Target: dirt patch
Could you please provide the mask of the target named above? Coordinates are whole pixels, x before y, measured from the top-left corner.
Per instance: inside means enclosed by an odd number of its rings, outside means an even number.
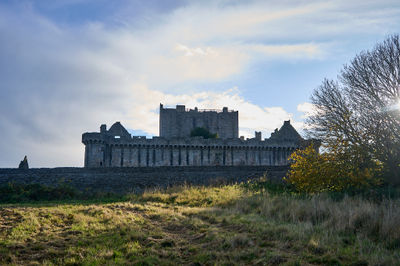
[[[4,208],[0,208],[0,235],[5,235],[10,232],[15,225],[23,221],[23,216],[19,213],[15,211],[12,209]]]

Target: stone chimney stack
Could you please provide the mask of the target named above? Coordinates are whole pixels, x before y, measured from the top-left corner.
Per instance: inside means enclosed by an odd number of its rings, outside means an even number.
[[[102,134],[106,133],[107,129],[106,124],[102,124],[100,127],[100,133],[104,133]]]
[[[185,105],[176,105],[176,111],[179,112],[185,112]]]

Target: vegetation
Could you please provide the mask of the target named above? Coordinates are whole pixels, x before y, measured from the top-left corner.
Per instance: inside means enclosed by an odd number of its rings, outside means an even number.
[[[197,136],[201,136],[205,139],[209,139],[209,138],[213,139],[214,138],[218,138],[218,137],[217,133],[214,134],[212,133],[207,129],[203,127],[195,127],[191,132],[190,136],[193,137]]]
[[[264,180],[258,182],[214,187],[174,187],[165,191],[155,190],[127,197],[124,201],[90,204],[85,203],[5,205],[0,206],[0,264],[42,264],[46,265],[73,264],[133,264],[144,265],[209,264],[314,265],[396,265],[400,264],[400,200],[387,197],[374,201],[357,196],[334,198],[326,194],[308,196],[295,194],[287,187],[281,184],[272,184]]]
[[[288,176],[284,179],[294,186],[298,192],[313,193],[318,193],[328,191],[345,191],[351,189],[358,189],[360,190],[379,185],[381,182],[380,177],[381,165],[371,162],[369,167],[358,167],[354,165],[355,158],[350,157],[349,152],[341,152],[336,149],[331,149],[331,151],[322,154],[318,153],[314,146],[311,145],[303,150],[298,150],[289,157],[292,162]]]
[[[370,176],[366,173],[377,164],[382,165],[381,172],[386,182],[396,185],[400,185],[400,39],[398,35],[389,36],[384,42],[378,44],[370,51],[361,52],[347,65],[342,69],[337,81],[331,80],[324,80],[321,86],[315,90],[312,96],[312,102],[315,107],[315,113],[308,119],[309,131],[310,135],[322,140],[324,149],[328,152],[333,152],[334,160],[338,156],[347,158],[348,164],[353,166],[351,173],[359,169],[361,175]]]
[[[112,194],[82,192],[77,190],[66,184],[62,183],[58,184],[58,186],[52,187],[39,184],[22,184],[10,183],[6,185],[0,186],[0,203],[19,203],[39,201],[39,202],[50,201],[80,200],[93,200],[100,199],[104,200],[105,198],[110,199],[120,199],[123,197]]]

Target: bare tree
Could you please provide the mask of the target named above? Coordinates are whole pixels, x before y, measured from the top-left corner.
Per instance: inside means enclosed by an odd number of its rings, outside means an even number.
[[[309,133],[314,136],[320,138],[329,148],[343,141],[353,150],[362,151],[358,157],[363,161],[374,160],[382,163],[389,182],[395,184],[400,184],[400,62],[400,45],[399,34],[388,37],[384,42],[378,44],[370,51],[365,51],[356,56],[351,62],[342,69],[337,81],[324,80],[321,86],[314,91],[311,99],[316,108],[316,114],[309,118],[308,122],[311,128]]]

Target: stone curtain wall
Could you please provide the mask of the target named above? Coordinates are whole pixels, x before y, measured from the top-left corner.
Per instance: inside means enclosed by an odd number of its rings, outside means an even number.
[[[289,167],[285,166],[266,167],[248,166],[232,167],[226,166],[216,166],[212,167],[150,167],[132,168],[128,167],[120,168],[49,168],[27,169],[0,169],[0,187],[9,183],[38,184],[49,186],[57,186],[66,184],[81,191],[87,191],[88,193],[101,192],[105,193],[108,192],[120,194],[141,192],[145,189],[159,187],[164,188],[169,186],[186,184],[201,185],[240,182],[250,179],[262,176],[267,172],[267,176],[273,180],[280,181],[287,171]]]
[[[285,121],[284,125],[268,139],[261,140],[261,134],[256,132],[256,138],[247,139],[237,138],[214,138],[205,139],[201,137],[189,137],[177,138],[155,137],[148,139],[143,136],[131,136],[119,122],[114,123],[108,131],[105,124],[101,126],[100,132],[87,132],[82,135],[82,142],[85,146],[85,167],[138,167],[161,166],[274,166],[289,165],[288,158],[295,150],[304,146],[308,141],[303,139],[291,125],[289,121]],[[189,114],[196,111],[185,112],[184,105],[176,109],[164,109],[160,106],[160,110],[178,112]],[[230,114],[235,112],[229,112],[224,108],[223,112],[205,112],[201,114]],[[184,119],[178,119],[177,123],[184,123]],[[208,123],[214,119],[207,119]],[[163,122],[159,126],[163,129]],[[160,114],[161,122],[163,120]]]
[[[85,166],[90,167],[137,167],[160,166],[259,166],[281,166],[288,165],[288,158],[291,153],[295,151],[297,147],[279,147],[257,146],[213,146],[189,145],[185,144],[169,145],[157,144],[157,141],[147,140],[149,142],[153,142],[153,144],[145,144],[115,143],[106,145],[103,141],[91,140],[85,141]]]

